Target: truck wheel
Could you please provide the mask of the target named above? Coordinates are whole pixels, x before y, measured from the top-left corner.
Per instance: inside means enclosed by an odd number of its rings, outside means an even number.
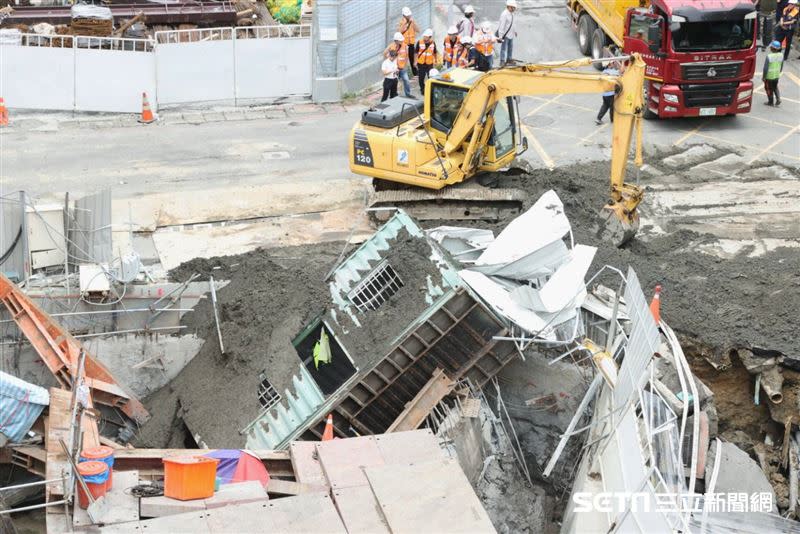
[[[645,80],[643,91],[644,107],[643,112],[643,116],[645,120],[653,120],[658,118],[658,114],[650,110],[649,105],[649,85],[650,85],[649,81]]]
[[[589,55],[591,51],[591,44],[592,36],[597,26],[595,22],[587,13],[582,13],[578,21],[578,35],[579,47],[582,54]]]
[[[596,28],[592,34],[591,45],[591,57],[596,60],[604,58],[604,49],[607,44],[607,39],[606,35],[602,29]],[[598,70],[603,70],[605,66],[603,63],[597,62],[592,65]]]

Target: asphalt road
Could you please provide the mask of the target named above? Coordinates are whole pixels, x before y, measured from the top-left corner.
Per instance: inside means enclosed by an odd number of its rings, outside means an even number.
[[[66,191],[81,193],[112,186],[115,197],[130,197],[157,192],[163,193],[277,184],[303,184],[309,195],[324,195],[332,183],[358,183],[347,170],[347,132],[358,116],[360,107],[328,106],[268,119],[245,120],[241,111],[224,115],[211,110],[187,122],[185,113],[169,112],[162,123],[154,126],[116,126],[107,120],[85,124],[63,121],[70,116],[59,113],[16,116],[22,126],[0,130],[0,187],[3,193],[23,188],[39,198]],[[724,118],[647,121],[644,136],[646,145],[677,148],[695,143],[709,143],[728,148],[753,162],[775,160],[797,167],[800,157],[800,60],[791,59],[781,83],[785,105],[778,110],[756,103],[752,113]],[[608,159],[611,133],[607,123],[598,127],[592,122],[600,103],[599,95],[562,95],[523,98],[522,110],[531,148],[525,156],[535,167],[553,167],[578,161]],[[562,3],[523,2],[519,17],[520,33],[515,44],[515,58],[527,61],[557,60],[581,57]],[[478,4],[478,19],[497,18],[504,2],[494,0]],[[446,2],[439,6],[437,29],[445,26],[448,15]]]

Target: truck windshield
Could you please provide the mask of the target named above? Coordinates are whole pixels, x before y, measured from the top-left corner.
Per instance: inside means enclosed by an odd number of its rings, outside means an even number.
[[[729,50],[746,49],[752,47],[754,36],[754,20],[740,20],[738,21],[718,21],[675,23],[671,24],[673,49],[678,52],[684,52],[714,50]]]

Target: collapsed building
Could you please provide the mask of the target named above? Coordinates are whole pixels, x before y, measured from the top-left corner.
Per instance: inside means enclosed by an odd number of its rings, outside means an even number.
[[[457,493],[475,512],[473,527],[488,530],[501,524],[528,529],[533,518],[546,523],[544,488],[551,484],[569,491],[570,501],[560,503],[562,531],[579,533],[595,527],[646,532],[668,530],[712,531],[731,527],[731,518],[706,500],[709,494],[749,491],[767,495],[759,509],[733,521],[765,531],[786,531],[796,525],[774,514],[776,495],[757,465],[717,438],[714,394],[693,375],[674,332],[648,304],[635,272],[607,266],[588,276],[596,248],[576,243],[559,197],[551,190],[495,236],[491,231],[447,226],[424,230],[402,210],[346,256],[343,250],[332,265],[315,265],[321,291],[301,285],[310,281],[287,269],[287,278],[275,277],[267,299],[281,292],[309,292],[302,321],[277,322],[274,331],[254,333],[242,348],[222,346],[236,327],[250,319],[231,301],[218,305],[213,295],[223,285],[191,276],[150,293],[132,285],[132,294],[146,298],[149,317],[161,309],[183,310],[187,288],[212,294],[199,305],[214,308],[202,346],[214,349],[214,358],[202,360],[201,380],[172,387],[198,361],[199,355],[152,396],[148,404],[154,420],[167,414],[186,428],[187,436],[163,449],[119,449],[120,469],[127,472],[132,484],[163,475],[162,458],[185,447],[250,449],[266,466],[275,482],[246,499],[275,499],[281,513],[307,526],[342,523],[344,529],[392,530],[415,519],[445,521],[453,507],[429,516],[420,511],[438,496]],[[589,379],[570,393],[579,401],[560,416],[565,423],[531,446],[530,437],[518,436],[498,379],[504,369],[522,366],[547,382],[548,373],[584,373]],[[49,422],[44,424],[45,445],[11,444],[13,464],[49,477],[67,462],[47,448],[64,432],[70,397],[61,388],[50,389]],[[199,523],[173,503],[148,503],[147,513],[130,511],[123,522],[150,529],[190,523],[202,532],[241,514],[256,522],[268,519],[240,497]],[[419,507],[401,511],[391,490],[409,478],[454,482],[425,492]],[[562,409],[563,383],[539,385],[543,395],[526,401],[524,405],[549,417]],[[585,502],[615,494],[642,495],[615,508],[584,510]],[[131,370],[104,360],[122,384],[146,371],[143,365]],[[320,443],[329,413],[341,449]],[[395,509],[378,515],[357,512],[369,500]],[[432,431],[423,439],[405,437],[422,426]],[[478,505],[458,472],[462,472],[482,501]],[[110,439],[89,424],[90,440]],[[662,495],[669,495],[670,507],[655,506]],[[49,491],[50,503],[70,491]],[[313,511],[306,522],[299,521],[304,507]],[[113,323],[93,326],[101,330],[121,327]],[[390,476],[377,471],[396,465]],[[163,426],[155,425],[150,435],[165,431]],[[138,431],[147,435],[152,419]],[[22,298],[29,313],[36,305]],[[156,365],[159,357],[141,360]],[[410,465],[428,466],[415,472]],[[66,373],[62,385],[72,385]]]

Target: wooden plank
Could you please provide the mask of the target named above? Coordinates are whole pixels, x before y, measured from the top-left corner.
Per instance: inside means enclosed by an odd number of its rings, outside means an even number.
[[[438,440],[430,429],[419,429],[419,430],[399,432],[374,436],[385,465],[396,465],[426,462],[438,459],[444,459],[446,456],[439,445]]]
[[[410,465],[380,466],[366,467],[364,471],[374,495],[392,532],[496,532],[486,512],[456,460],[439,460]]]
[[[341,488],[333,492],[333,498],[343,523],[350,534],[362,533],[367,534],[387,533],[391,532],[376,500],[369,486],[357,486],[346,488]]]
[[[427,383],[419,391],[387,430],[387,433],[417,429],[427,417],[435,406],[456,387],[456,382],[448,378],[442,369],[437,368]]]
[[[110,524],[125,523],[139,520],[139,499],[130,494],[129,489],[139,484],[139,476],[138,471],[125,471],[123,472],[115,472],[113,476],[113,488],[107,492],[105,498],[108,504],[104,509],[105,513],[99,521],[101,523],[106,525]]]
[[[252,481],[248,481],[221,485],[218,491],[211,497],[204,500],[205,506],[208,510],[236,504],[241,504],[268,500],[267,492],[259,481]]]
[[[205,511],[206,507],[204,501],[199,499],[195,500],[183,501],[162,496],[153,497],[145,497],[140,499],[140,516],[143,518],[154,518],[191,512]]]
[[[316,444],[317,455],[328,482],[332,490],[348,487],[363,485],[368,483],[362,469],[368,466],[377,466],[385,464],[378,448],[375,437],[371,436],[360,437],[320,442]]]
[[[270,495],[291,496],[317,492],[323,492],[327,493],[329,490],[328,485],[324,486],[307,484],[274,478],[271,478],[267,487],[267,491]]]
[[[316,442],[304,441],[296,441],[290,443],[290,451],[291,461],[297,482],[307,484],[328,487],[328,481],[324,473],[321,465],[316,455]]]

